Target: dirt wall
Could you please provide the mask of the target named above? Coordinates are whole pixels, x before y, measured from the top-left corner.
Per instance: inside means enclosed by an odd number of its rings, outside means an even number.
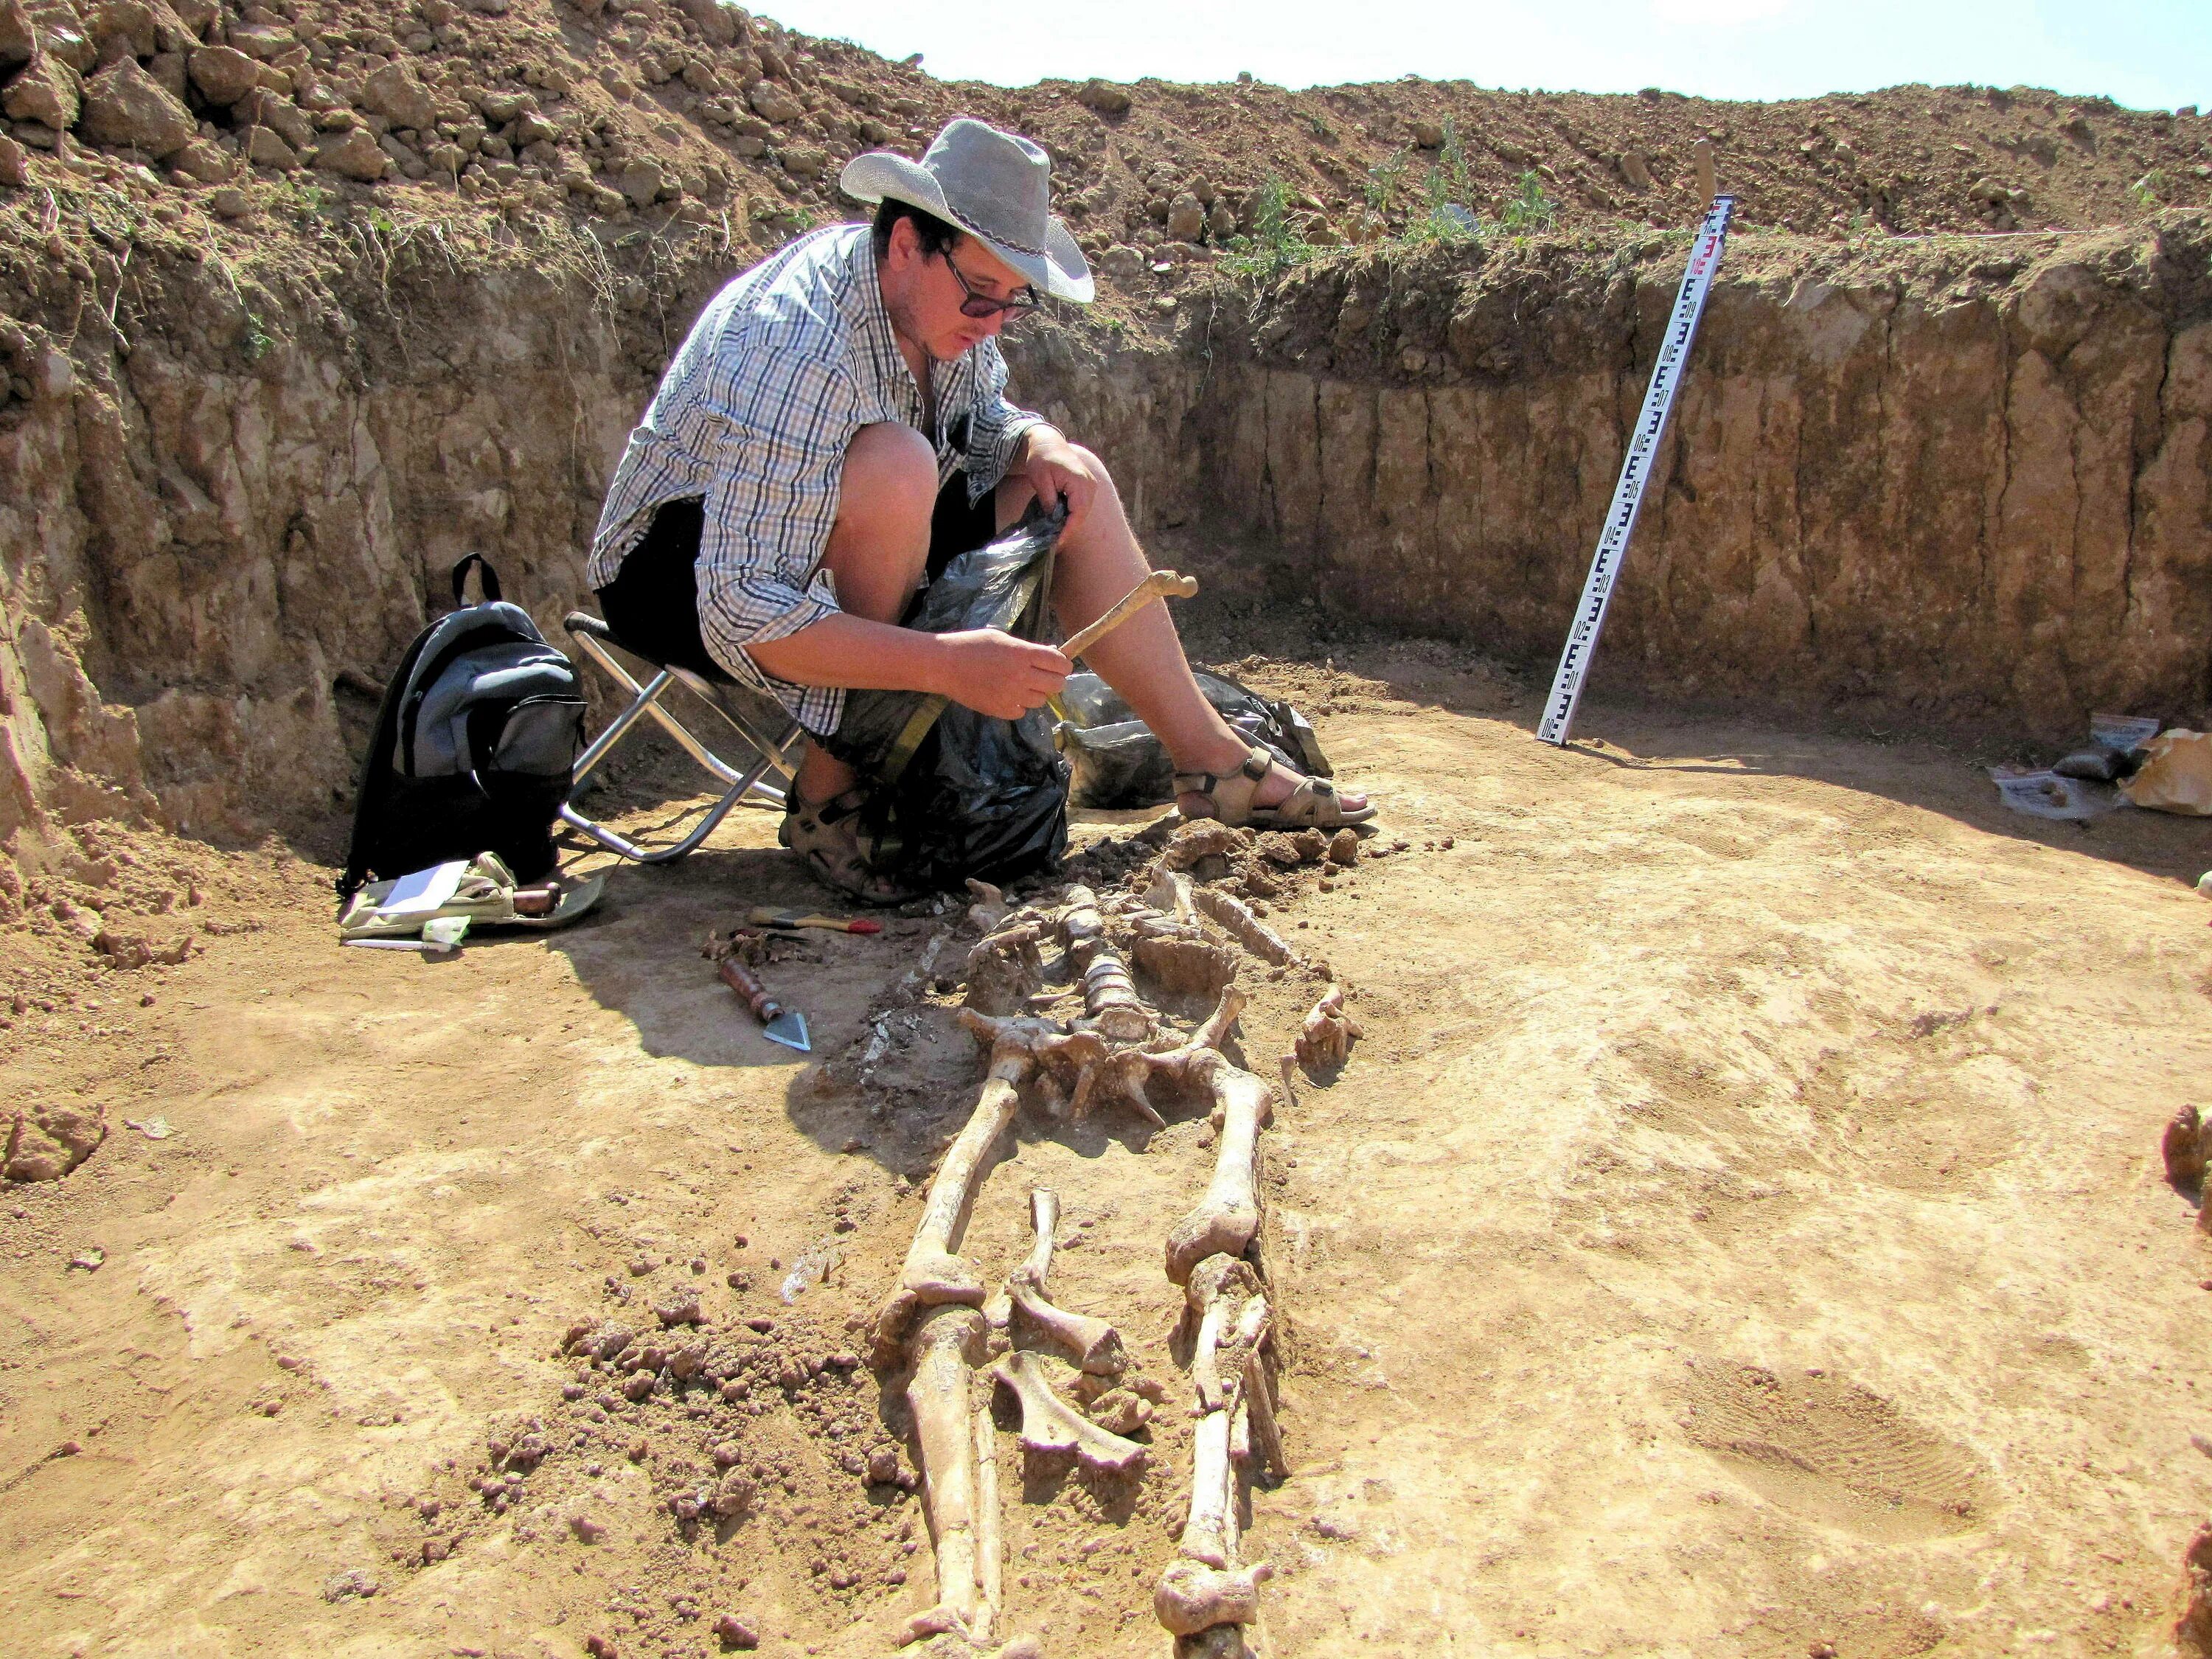
[[[1762,237],[1739,240],[1717,285],[1607,624],[1596,684],[2045,739],[2075,735],[2092,708],[2122,708],[2193,720],[2212,696],[2212,234],[2200,216],[2145,234],[1890,244],[1877,253]],[[1187,305],[1175,366],[1108,360],[1094,368],[1068,341],[1048,343],[1024,367],[1060,393],[1077,427],[1097,430],[1153,524],[1191,526],[1196,547],[1237,549],[1213,574],[1415,633],[1447,635],[1535,666],[1553,662],[1610,499],[1682,270],[1680,240],[1604,246],[1559,243],[1340,261],[1250,295],[1224,290]]]
[[[98,304],[5,325],[11,397],[0,404],[0,835],[29,866],[72,856],[56,827],[122,811],[224,836],[330,818],[344,800],[379,681],[443,596],[444,569],[466,550],[488,553],[550,630],[582,594],[581,559],[611,465],[667,350],[733,257],[705,230],[636,270],[520,255],[463,275],[424,256],[356,284],[248,301],[190,259],[136,277],[132,306],[112,322]],[[2192,715],[2205,704],[2212,610],[2212,289],[2204,216],[2174,215],[2150,231],[1869,247],[1749,237],[1732,249],[1608,626],[1598,684],[2041,737],[2070,735],[2093,707]],[[1222,278],[1188,291],[1157,334],[1086,322],[1040,332],[1016,352],[1017,390],[1108,455],[1145,531],[1231,599],[1272,594],[1543,665],[1553,657],[1609,495],[1683,257],[1681,240],[1651,236],[1351,256],[1259,288]]]

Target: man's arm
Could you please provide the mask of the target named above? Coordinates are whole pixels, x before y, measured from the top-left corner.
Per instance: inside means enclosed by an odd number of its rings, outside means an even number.
[[[748,653],[769,674],[792,683],[854,689],[909,690],[942,695],[993,717],[1011,720],[1042,705],[1060,689],[1072,665],[1058,650],[991,629],[932,635],[836,611],[779,640],[750,644]]]

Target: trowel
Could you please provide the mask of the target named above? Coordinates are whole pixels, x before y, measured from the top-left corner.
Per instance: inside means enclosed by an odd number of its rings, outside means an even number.
[[[740,997],[762,1024],[767,1038],[803,1053],[811,1053],[811,1042],[803,1014],[776,1001],[757,975],[733,959],[726,958],[716,963],[720,976]]]

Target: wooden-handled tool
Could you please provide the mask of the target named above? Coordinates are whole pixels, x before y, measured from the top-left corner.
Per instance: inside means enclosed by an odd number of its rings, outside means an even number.
[[[881,922],[866,918],[845,919],[820,914],[762,906],[754,908],[749,914],[749,925],[785,931],[815,928],[858,934],[875,934],[882,933]]]
[[[1152,571],[1102,616],[1069,638],[1060,647],[1063,655],[1072,661],[1154,599],[1167,597],[1187,599],[1197,593],[1199,584],[1195,579],[1171,570]]]
[[[769,1039],[801,1052],[811,1052],[809,1036],[803,1014],[783,1006],[771,996],[759,978],[734,959],[726,957],[716,963],[718,972],[723,979],[744,1000]]]

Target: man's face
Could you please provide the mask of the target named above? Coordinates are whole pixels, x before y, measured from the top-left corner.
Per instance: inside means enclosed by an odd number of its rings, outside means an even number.
[[[924,254],[914,222],[902,218],[894,228],[881,273],[883,292],[896,331],[923,349],[933,360],[949,362],[1003,330],[1010,314],[1002,312],[979,318],[964,314],[962,303],[970,298],[1004,300],[1031,297],[1028,282],[972,236],[963,235],[945,254]]]

